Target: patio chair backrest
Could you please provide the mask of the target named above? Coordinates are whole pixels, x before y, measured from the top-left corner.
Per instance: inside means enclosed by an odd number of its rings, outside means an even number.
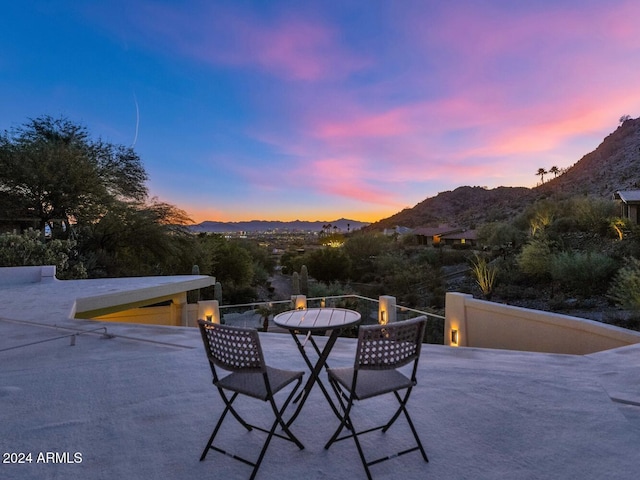
[[[420,354],[427,319],[424,315],[409,320],[383,325],[367,325],[359,327],[358,340],[355,363],[355,370],[382,370],[395,369],[417,360]]]
[[[218,324],[198,319],[199,326],[206,349],[207,356],[211,364],[228,371],[258,372],[265,373],[266,368],[257,329],[252,328],[240,327]]]

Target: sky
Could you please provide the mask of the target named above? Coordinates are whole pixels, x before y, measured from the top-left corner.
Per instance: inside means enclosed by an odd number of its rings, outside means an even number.
[[[458,0],[445,2],[437,0],[270,0],[201,0],[0,1],[0,131],[9,130],[41,116],[63,117],[85,126],[93,137],[135,148],[148,174],[150,195],[184,210],[195,221],[297,220],[330,221],[345,218],[367,222],[379,221],[441,192],[464,186],[534,186],[541,180],[538,169],[569,168],[618,127],[620,116],[640,117],[640,3],[636,0]]]

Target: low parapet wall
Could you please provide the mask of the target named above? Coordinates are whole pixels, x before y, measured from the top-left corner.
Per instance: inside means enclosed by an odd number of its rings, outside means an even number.
[[[475,299],[471,295],[452,292],[446,293],[445,344],[452,346],[463,346],[567,354],[587,354],[633,344],[640,343],[640,333],[595,321],[549,312],[534,310]]]
[[[11,285],[33,283],[38,283],[44,281],[52,281],[56,280],[55,276],[56,272],[56,265],[48,265],[46,266],[32,266],[10,267],[0,267],[0,286],[5,285]]]

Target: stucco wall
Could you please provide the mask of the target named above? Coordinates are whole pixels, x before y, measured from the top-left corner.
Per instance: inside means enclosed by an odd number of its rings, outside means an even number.
[[[632,331],[598,322],[565,315],[522,308],[475,299],[471,295],[449,292],[446,297],[445,334],[445,344],[452,345],[452,329],[458,332],[458,346],[463,346],[570,354],[585,354],[640,343],[640,332]]]
[[[37,283],[43,281],[54,281],[55,279],[56,267],[52,265],[50,266],[36,266],[4,267],[0,268],[0,285],[11,285],[31,283]]]

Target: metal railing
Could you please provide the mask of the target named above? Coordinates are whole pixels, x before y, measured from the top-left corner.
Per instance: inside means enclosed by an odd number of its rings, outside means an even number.
[[[293,308],[292,300],[280,300],[228,305],[219,305],[220,314],[222,322],[236,325],[260,328],[265,328],[265,317],[268,331],[280,331],[272,322],[273,316],[279,313]],[[324,307],[345,308],[359,312],[362,319],[362,324],[374,324],[378,323],[379,300],[359,295],[352,294],[332,296],[306,298],[307,307],[312,308]],[[428,318],[425,342],[442,344],[444,340],[444,316],[418,309],[396,305],[396,319],[400,321],[423,315]],[[354,336],[357,330],[344,332],[343,336]]]

